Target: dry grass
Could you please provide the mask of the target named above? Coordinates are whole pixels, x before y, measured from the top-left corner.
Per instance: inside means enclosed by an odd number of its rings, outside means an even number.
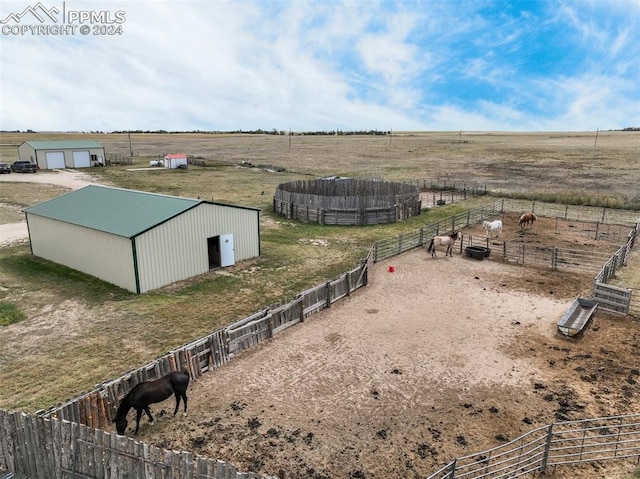
[[[599,132],[596,140],[596,132],[558,133],[498,133],[448,132],[410,133],[404,132],[386,136],[299,136],[207,134],[175,134],[169,135],[131,134],[131,147],[135,155],[153,158],[169,152],[183,152],[219,165],[234,165],[247,161],[253,164],[274,165],[302,175],[382,176],[386,179],[445,178],[484,183],[497,192],[556,192],[594,194],[639,201],[637,185],[640,178],[640,165],[637,161],[637,153],[640,149],[640,132]],[[16,145],[27,139],[66,138],[64,134],[5,134],[1,135],[0,159],[7,161],[17,157]],[[124,134],[88,134],[81,136],[103,142],[108,154],[129,155],[129,137]]]
[[[175,347],[273,303],[290,299],[298,292],[333,277],[356,264],[375,240],[392,236],[471,207],[474,203],[448,205],[400,224],[360,228],[325,227],[293,223],[271,214],[272,193],[280,182],[326,175],[377,176],[390,180],[432,178],[484,183],[497,192],[557,192],[612,195],[635,200],[640,177],[636,156],[640,148],[639,132],[601,132],[594,147],[594,134],[522,134],[394,133],[393,137],[291,137],[267,135],[132,135],[132,145],[138,167],[148,166],[148,160],[163,153],[180,152],[203,158],[210,167],[191,167],[186,171],[131,171],[124,167],[91,169],[99,180],[124,187],[206,199],[261,208],[262,256],[219,274],[214,273],[138,297],[87,277],[33,258],[26,245],[0,249],[0,300],[10,302],[27,314],[27,321],[0,329],[0,407],[32,411],[53,404],[154,358]],[[53,187],[3,183],[0,195],[0,223],[18,221],[20,209],[64,192]],[[0,160],[13,161],[17,155],[15,146],[26,139],[69,138],[60,134],[1,134]],[[129,151],[128,135],[88,135],[81,136],[103,142],[108,153],[125,154]],[[242,161],[257,165],[275,165],[287,171],[275,173],[265,168],[238,168]],[[53,369],[66,379],[53,383],[47,380]],[[326,240],[326,247],[315,244],[310,239]]]

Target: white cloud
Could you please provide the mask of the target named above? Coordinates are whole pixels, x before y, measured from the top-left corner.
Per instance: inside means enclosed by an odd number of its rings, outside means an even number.
[[[599,2],[588,3],[583,11],[576,2],[559,3],[554,16],[537,16],[521,11],[512,19],[502,12],[486,17],[475,2],[401,2],[396,5],[361,1],[328,2],[311,0],[183,2],[173,1],[108,2],[67,0],[68,7],[127,12],[121,36],[3,36],[0,54],[2,73],[0,80],[0,129],[71,130],[162,129],[289,129],[299,130],[344,129],[449,129],[455,130],[552,128],[571,129],[637,126],[640,122],[640,95],[637,89],[639,47],[637,41],[638,21],[631,15],[621,16],[622,5],[612,2],[616,16],[607,22]],[[518,56],[527,40],[546,41],[531,34],[541,27],[556,30],[556,40],[565,30],[576,43],[566,42],[565,61],[577,66],[575,73],[522,71]],[[0,16],[24,9],[25,2],[1,2]],[[539,51],[555,51],[564,46],[540,44]]]

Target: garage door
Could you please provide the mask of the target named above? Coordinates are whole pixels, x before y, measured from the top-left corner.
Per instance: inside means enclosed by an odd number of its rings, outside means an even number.
[[[87,167],[91,166],[90,155],[89,151],[73,151],[73,167]]]
[[[65,168],[64,152],[46,152],[47,168],[50,169]]]

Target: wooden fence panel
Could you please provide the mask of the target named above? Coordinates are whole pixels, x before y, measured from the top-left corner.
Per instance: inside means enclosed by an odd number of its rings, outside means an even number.
[[[266,315],[262,314],[251,321],[247,322],[244,319],[242,324],[238,326],[234,325],[230,326],[227,330],[229,337],[228,349],[230,354],[235,354],[245,349],[247,349],[257,344],[263,340],[271,337],[270,321],[271,315]]]
[[[329,293],[326,288],[326,284],[322,284],[301,293],[304,301],[304,310],[303,310],[305,317],[315,313],[321,310],[326,306]]]

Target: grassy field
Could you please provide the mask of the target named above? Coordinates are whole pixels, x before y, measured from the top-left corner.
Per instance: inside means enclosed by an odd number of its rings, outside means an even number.
[[[485,184],[495,194],[561,195],[582,203],[585,199],[638,204],[640,134],[636,132],[600,132],[595,144],[595,133],[480,134],[452,133],[407,133],[384,137],[327,137],[218,134],[130,135],[136,168],[147,167],[149,161],[164,153],[186,153],[205,160],[206,167],[191,167],[187,170],[137,170],[122,166],[90,169],[99,182],[123,187],[261,208],[261,257],[220,272],[214,272],[140,297],[76,272],[32,257],[27,243],[0,249],[0,301],[13,306],[27,318],[0,331],[0,408],[32,411],[47,407],[164,354],[168,350],[232,322],[270,304],[288,300],[302,290],[337,276],[360,261],[375,240],[390,237],[467,209],[488,199],[479,199],[435,209],[398,224],[366,227],[330,227],[290,222],[271,213],[272,195],[278,183],[326,175],[373,176],[390,180],[435,178]],[[20,209],[63,193],[65,188],[4,182],[0,194],[0,224],[18,221],[22,216]],[[14,161],[17,144],[29,139],[70,138],[60,134],[4,134],[0,135],[0,161]],[[128,154],[128,135],[85,134],[80,137],[101,140],[109,154]],[[327,246],[318,246],[314,239],[324,239]],[[59,379],[50,381],[52,371]]]
[[[108,155],[130,155],[131,151],[145,165],[167,153],[185,153],[204,160],[211,165],[238,165],[245,161],[255,165],[271,165],[286,169],[291,174],[314,177],[329,175],[380,177],[389,180],[425,178],[440,178],[485,184],[495,193],[562,194],[579,201],[586,196],[640,204],[640,198],[637,186],[640,175],[640,166],[637,153],[640,149],[640,132],[605,132],[535,133],[414,132],[395,133],[391,136],[335,136],[196,134],[131,134],[130,138],[125,134],[83,134],[80,138],[94,139],[103,143]],[[0,137],[0,161],[13,161],[17,156],[16,146],[28,139],[69,138],[69,134],[15,134],[3,133]],[[209,187],[200,192],[206,195],[213,193]],[[181,187],[175,184],[170,192],[180,191]],[[239,201],[246,198],[232,193]]]

